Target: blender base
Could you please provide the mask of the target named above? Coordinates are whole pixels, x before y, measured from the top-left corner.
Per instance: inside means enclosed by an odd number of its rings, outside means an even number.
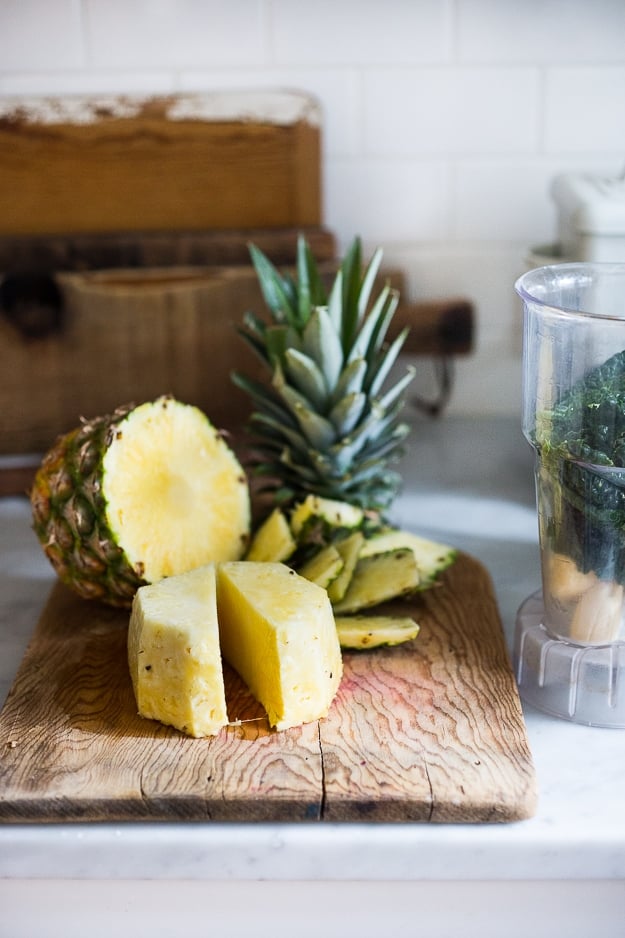
[[[521,698],[541,711],[573,722],[600,727],[625,728],[625,641],[604,645],[586,645],[576,644],[552,637],[544,625],[544,606],[541,590],[526,599],[517,612],[513,658],[514,670]]]

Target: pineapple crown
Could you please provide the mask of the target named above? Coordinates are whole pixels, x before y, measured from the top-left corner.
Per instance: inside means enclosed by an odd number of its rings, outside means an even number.
[[[251,421],[257,443],[256,474],[264,477],[277,502],[291,502],[310,493],[340,499],[377,512],[389,506],[399,487],[401,477],[387,468],[390,460],[399,456],[408,428],[399,418],[405,388],[414,375],[411,369],[387,390],[383,388],[406,338],[406,328],[390,344],[386,342],[387,332],[399,300],[399,294],[387,283],[370,304],[383,253],[378,248],[363,272],[361,240],[356,238],[345,256],[328,293],[307,241],[301,235],[297,243],[296,277],[279,272],[258,247],[250,245],[250,253],[271,318],[269,324],[252,312],[246,313],[241,334],[273,375],[269,386],[235,372],[232,380],[251,396],[255,408]]]

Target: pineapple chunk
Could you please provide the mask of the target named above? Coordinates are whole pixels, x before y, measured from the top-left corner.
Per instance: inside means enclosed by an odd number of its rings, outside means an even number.
[[[426,589],[432,585],[440,573],[449,567],[455,561],[458,551],[451,546],[427,539],[412,532],[394,528],[389,528],[375,535],[370,538],[366,539],[360,553],[361,558],[401,548],[408,548],[413,551],[420,573],[419,589]]]
[[[309,538],[312,531],[316,537],[318,531],[326,537],[343,529],[353,529],[359,527],[364,521],[364,511],[360,508],[342,501],[325,498],[311,494],[295,507],[291,515],[290,523],[294,536],[301,542]]]
[[[328,594],[333,604],[339,602],[345,595],[354,572],[364,540],[364,535],[359,531],[355,531],[353,534],[337,542],[335,546],[343,561],[343,567],[338,575],[328,586]]]
[[[597,575],[592,571],[585,573],[579,570],[572,559],[562,554],[549,552],[546,559],[545,577],[549,592],[553,598],[559,603],[565,604],[576,603],[585,593],[599,582]]]
[[[325,590],[303,578],[283,564],[237,561],[220,564],[217,569],[217,588],[221,647],[223,656],[241,676],[253,694],[267,710],[270,724],[280,730],[326,716],[339,685],[342,674],[342,659],[330,601]]]
[[[210,564],[189,572],[141,587],[135,595],[131,612],[128,637],[128,662],[139,713],[144,717],[158,720],[194,737],[214,735],[227,723],[227,717],[217,618],[215,567]]]
[[[340,553],[334,545],[328,545],[316,553],[301,566],[296,569],[299,575],[326,589],[337,579],[344,567],[344,562]]]
[[[297,546],[292,534],[287,518],[280,509],[276,507],[261,525],[255,533],[245,559],[256,562],[281,562],[287,560],[294,552]]]
[[[419,633],[420,625],[410,617],[379,615],[354,615],[352,616],[337,616],[335,620],[341,648],[355,650],[373,649],[383,646],[394,646],[415,639]]]
[[[622,585],[614,582],[597,580],[595,584],[582,595],[575,609],[570,628],[569,637],[574,641],[602,644],[617,641],[621,627],[623,612],[624,589]]]
[[[336,614],[351,613],[383,603],[394,598],[408,594],[416,590],[420,583],[420,575],[414,552],[408,548],[400,548],[381,553],[359,558],[352,577],[343,598],[333,605]]]

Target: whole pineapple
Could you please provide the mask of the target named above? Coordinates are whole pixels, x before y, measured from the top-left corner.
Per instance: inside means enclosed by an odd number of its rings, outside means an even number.
[[[249,488],[242,467],[221,436],[199,409],[166,396],[137,407],[130,405],[117,409],[113,414],[84,421],[80,427],[59,438],[43,459],[31,491],[34,528],[47,556],[63,582],[82,596],[118,606],[129,606],[138,587],[213,561],[238,559],[244,553],[249,536],[250,516]]]
[[[399,456],[409,427],[400,418],[404,390],[414,375],[409,370],[389,388],[383,387],[404,342],[406,329],[389,345],[386,341],[388,328],[398,303],[398,293],[387,284],[369,305],[383,254],[379,249],[363,271],[361,240],[354,239],[327,294],[317,264],[304,237],[298,240],[296,278],[280,273],[257,247],[251,245],[251,255],[271,318],[269,324],[253,313],[246,313],[242,335],[271,371],[271,383],[267,385],[235,373],[234,382],[251,396],[255,408],[251,418],[255,446],[254,469],[263,480],[261,491],[268,492],[278,504],[291,505],[311,494],[356,505],[370,512],[384,513],[398,491],[401,477],[388,465]]]

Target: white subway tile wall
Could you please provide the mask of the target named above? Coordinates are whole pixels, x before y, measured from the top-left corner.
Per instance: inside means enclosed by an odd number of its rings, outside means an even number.
[[[76,93],[156,93],[243,88],[297,88],[317,96],[323,113],[324,220],[343,249],[357,232],[369,251],[382,244],[388,264],[405,269],[409,300],[466,295],[476,308],[476,347],[472,356],[458,361],[450,413],[520,413],[521,312],[512,283],[525,268],[529,247],[555,239],[556,213],[549,187],[555,174],[574,170],[618,175],[625,167],[625,0],[338,0],[99,0],[0,0],[0,97]],[[417,393],[433,394],[431,363],[417,359]]]

